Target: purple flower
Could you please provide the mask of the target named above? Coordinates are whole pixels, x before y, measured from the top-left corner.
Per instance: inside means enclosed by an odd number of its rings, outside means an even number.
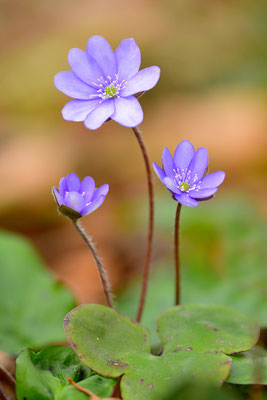
[[[78,218],[90,214],[102,205],[109,190],[109,185],[105,184],[97,189],[95,187],[95,183],[93,178],[88,176],[84,178],[82,183],[79,178],[74,172],[65,177],[62,178],[59,183],[59,189],[53,186],[53,194],[58,205],[61,213],[70,217]]]
[[[217,188],[224,180],[226,174],[222,171],[217,171],[204,176],[208,166],[208,151],[203,147],[200,148],[195,152],[193,145],[189,141],[185,140],[178,145],[176,149],[173,158],[167,148],[164,149],[162,156],[162,160],[163,170],[155,163],[152,164],[158,177],[164,185],[172,194],[174,199],[182,204],[193,207],[197,206],[199,201],[207,200],[213,197],[217,190]]]
[[[80,49],[76,48],[70,50],[68,56],[68,61],[72,71],[64,71],[60,72],[55,76],[54,81],[56,88],[65,94],[75,99],[68,102],[62,110],[62,115],[65,120],[80,122],[83,121],[86,127],[93,130],[99,128],[107,119],[112,119],[122,125],[129,127],[135,127],[141,123],[143,119],[143,111],[138,101],[134,95],[149,90],[155,86],[158,81],[160,74],[160,69],[156,65],[139,71],[141,60],[141,55],[140,50],[133,38],[123,40],[114,53],[106,39],[100,36],[93,36],[88,40],[86,52]]]

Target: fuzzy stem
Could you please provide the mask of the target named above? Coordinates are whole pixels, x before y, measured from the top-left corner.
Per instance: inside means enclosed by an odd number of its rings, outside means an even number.
[[[71,220],[74,226],[78,232],[79,234],[85,242],[90,250],[91,251],[96,263],[99,272],[103,287],[106,299],[107,305],[112,308],[113,308],[112,299],[111,288],[107,275],[106,271],[98,254],[91,238],[87,234],[82,226],[80,221],[78,220]]]
[[[137,126],[133,130],[135,135],[137,139],[142,153],[145,164],[147,176],[148,189],[149,195],[149,220],[148,231],[147,250],[144,268],[142,286],[140,300],[136,320],[140,322],[142,315],[144,307],[146,296],[149,277],[150,270],[151,256],[153,235],[154,215],[154,207],[153,188],[152,173],[149,159],[144,142],[141,135],[141,132]]]
[[[175,264],[176,284],[175,305],[179,305],[180,303],[180,250],[179,229],[180,215],[181,207],[181,203],[178,203],[176,213],[175,219],[174,238],[174,254]]]

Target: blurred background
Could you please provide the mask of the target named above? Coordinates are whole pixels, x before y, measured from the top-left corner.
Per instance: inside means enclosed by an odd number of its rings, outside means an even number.
[[[141,154],[132,131],[113,122],[109,122],[96,131],[88,131],[83,124],[63,121],[60,111],[69,99],[54,88],[53,75],[62,70],[68,70],[67,53],[74,46],[85,50],[88,37],[97,34],[104,36],[115,49],[124,38],[133,37],[142,51],[142,67],[159,65],[162,72],[159,84],[140,99],[145,117],[141,128],[152,161],[160,162],[163,147],[167,146],[172,153],[180,141],[188,138],[196,148],[203,146],[208,149],[210,157],[210,172],[220,169],[226,171],[226,179],[213,200],[201,204],[196,209],[182,208],[182,215],[184,284],[183,301],[201,300],[229,304],[237,304],[237,308],[251,314],[258,312],[259,319],[267,324],[263,309],[266,304],[262,250],[266,168],[267,94],[267,2],[263,0],[137,0],[130,2],[119,0],[45,0],[0,0],[0,74],[1,78],[0,115],[0,220],[1,228],[24,234],[35,244],[50,270],[73,290],[78,302],[103,302],[101,287],[94,263],[84,245],[66,218],[58,215],[51,193],[52,186],[57,186],[61,177],[73,171],[82,176],[90,175],[95,178],[97,186],[109,182],[110,192],[103,206],[84,220],[88,233],[92,234],[107,267],[114,289],[119,292],[141,275],[144,260],[147,220],[146,175]],[[160,293],[164,283],[159,271],[171,266],[173,221],[176,204],[155,177],[156,205],[156,228],[153,259],[153,277]],[[128,293],[128,308],[137,309]],[[166,291],[172,304],[167,282]]]

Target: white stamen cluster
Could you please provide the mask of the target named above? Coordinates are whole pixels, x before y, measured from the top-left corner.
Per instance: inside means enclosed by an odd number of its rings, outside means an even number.
[[[177,188],[181,190],[183,192],[187,193],[193,190],[199,191],[198,190],[200,189],[200,185],[201,181],[198,182],[198,177],[196,173],[192,178],[191,175],[192,171],[187,168],[186,169],[182,169],[176,168],[178,169],[173,169],[173,170],[175,174],[175,182],[177,186]],[[196,185],[195,181],[196,182],[198,183]]]
[[[115,79],[112,79],[112,77],[108,75],[106,80],[102,77],[101,76],[98,80],[97,78],[97,83],[95,82],[90,83],[96,88],[97,88],[97,93],[95,94],[90,95],[90,98],[93,99],[99,98],[103,100],[104,100],[116,97],[120,98],[119,94],[120,90],[124,89],[128,83],[124,80],[123,79],[120,83],[118,74],[115,74]]]

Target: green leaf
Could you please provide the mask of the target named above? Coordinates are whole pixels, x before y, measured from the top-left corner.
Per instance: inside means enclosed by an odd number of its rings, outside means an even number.
[[[163,396],[173,384],[190,380],[207,382],[217,385],[224,381],[230,372],[231,359],[228,355],[232,353],[248,350],[255,344],[258,338],[258,327],[247,317],[227,308],[209,305],[186,305],[173,308],[163,313],[157,320],[158,332],[163,347],[161,355],[152,355],[150,349],[150,335],[148,330],[141,325],[133,322],[128,318],[107,307],[98,305],[85,305],[77,308],[67,315],[64,322],[65,330],[69,341],[82,361],[99,374],[110,377],[118,377],[122,374],[121,387],[122,395],[124,400],[133,400],[138,399],[157,400]]]
[[[112,379],[104,378],[96,374],[89,368],[80,362],[79,358],[71,348],[63,346],[48,347],[38,353],[36,353],[29,349],[22,351],[16,361],[16,392],[18,400],[87,400],[88,396],[75,388],[66,380],[69,377],[81,386],[102,397],[107,397],[111,395],[116,381]]]
[[[65,341],[65,337],[62,322],[66,313],[72,309],[75,305],[74,299],[71,293],[61,283],[55,282],[51,275],[35,250],[29,242],[20,236],[13,234],[4,232],[0,232],[0,345],[0,349],[13,354],[17,354],[22,349],[26,347],[37,349],[48,344]]]
[[[249,351],[231,356],[232,360],[232,365],[230,374],[226,381],[230,383],[244,385],[253,384],[258,384],[267,385],[267,350],[257,346]]]

